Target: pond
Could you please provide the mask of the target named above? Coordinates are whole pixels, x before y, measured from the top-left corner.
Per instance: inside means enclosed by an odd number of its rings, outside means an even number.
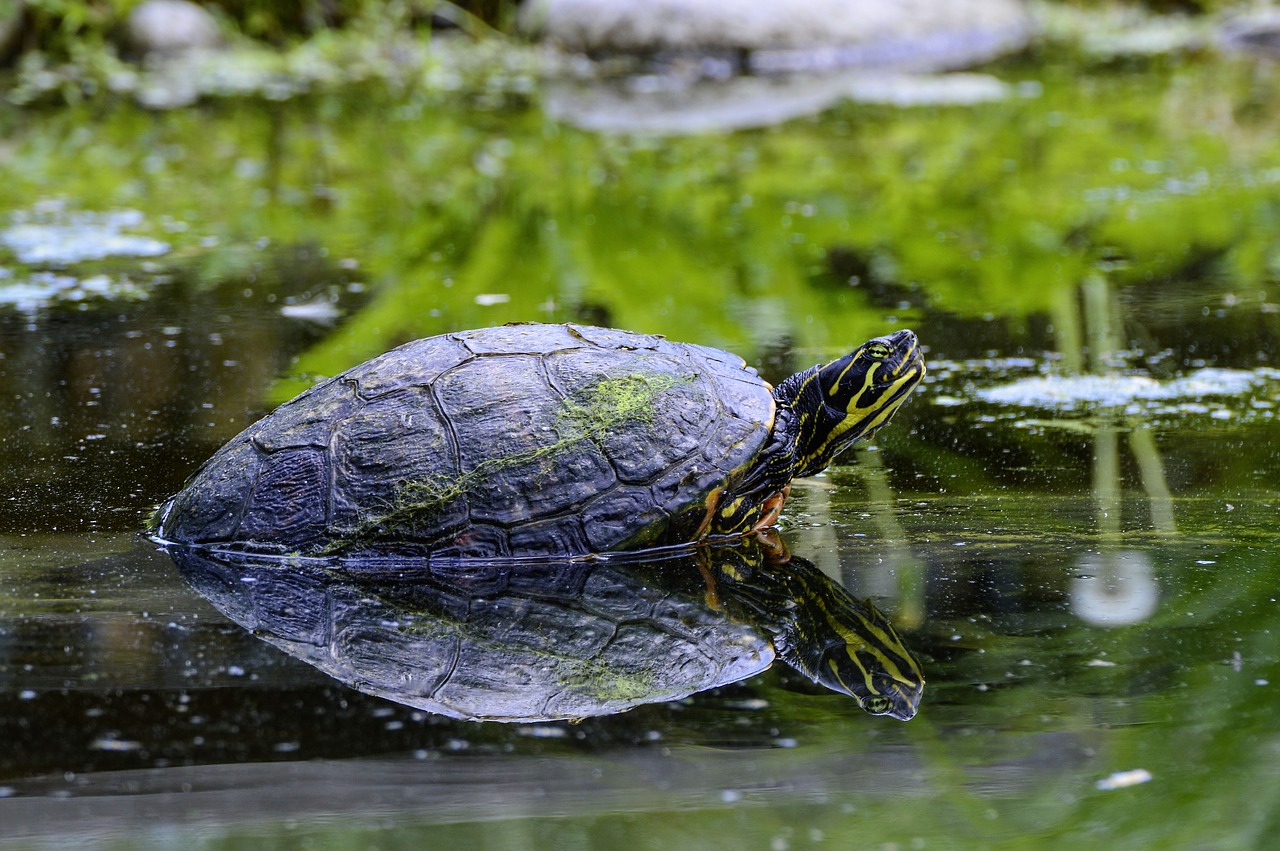
[[[1257,848],[1280,828],[1280,589],[1280,68],[1242,58],[1195,57],[1132,63],[1009,63],[987,70],[1003,95],[973,103],[903,107],[848,101],[777,126],[684,136],[602,134],[577,127],[527,85],[461,91],[361,84],[282,98],[249,94],[159,112],[104,98],[64,107],[0,111],[0,390],[0,824],[0,844],[22,847],[734,847],[1039,847],[1107,841],[1126,847]],[[734,350],[772,381],[896,328],[914,328],[927,349],[928,378],[875,441],[793,489],[780,534],[809,587],[833,585],[883,611],[926,680],[914,718],[877,717],[783,662],[722,677],[707,690],[575,720],[468,721],[390,699],[366,682],[310,663],[215,589],[247,584],[233,572],[211,587],[142,537],[144,521],[225,440],[312,382],[416,337],[528,319],[609,325]],[[720,617],[688,563],[675,591],[691,618]]]

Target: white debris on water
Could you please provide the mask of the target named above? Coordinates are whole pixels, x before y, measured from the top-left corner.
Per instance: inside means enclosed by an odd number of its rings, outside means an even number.
[[[301,302],[296,302],[283,305],[279,311],[285,317],[311,322],[322,325],[332,325],[340,316],[338,307],[331,299],[322,296]]]
[[[1131,374],[1027,377],[1007,384],[976,390],[977,399],[996,404],[1047,409],[1066,409],[1084,406],[1122,409],[1148,402],[1179,402],[1170,410],[1180,413],[1207,413],[1220,416],[1219,409],[1199,404],[1195,400],[1214,397],[1223,398],[1242,396],[1280,378],[1280,370],[1265,368],[1250,370],[1204,368],[1174,380],[1160,381],[1148,376]]]
[[[106,275],[96,275],[86,278],[48,272],[36,272],[26,276],[15,276],[7,270],[0,269],[0,306],[10,306],[25,314],[34,314],[51,305],[84,302],[94,299],[144,299],[147,293],[140,286],[126,279],[114,279]]]
[[[142,749],[141,743],[133,740],[123,740],[108,736],[104,736],[96,739],[91,742],[89,746],[91,750],[107,752],[120,752],[118,753],[137,751]]]
[[[114,256],[147,257],[162,255],[171,250],[168,243],[150,237],[124,232],[139,229],[144,223],[143,213],[135,210],[125,209],[100,212],[67,210],[61,201],[45,201],[30,210],[16,211],[10,218],[11,224],[0,232],[0,243],[14,253],[19,262],[26,264],[62,266]]]
[[[1153,777],[1149,771],[1140,768],[1131,770],[1116,772],[1095,782],[1096,788],[1103,791],[1111,791],[1152,781]]]
[[[526,725],[518,728],[517,733],[521,735],[533,738],[552,739],[558,739],[567,738],[568,732],[565,728],[551,725]]]
[[[848,90],[848,97],[855,102],[903,107],[957,105],[970,105],[1004,100],[1014,92],[1014,88],[1000,79],[985,74],[967,73],[951,73],[939,75],[907,74],[897,75],[868,75],[851,79]]]

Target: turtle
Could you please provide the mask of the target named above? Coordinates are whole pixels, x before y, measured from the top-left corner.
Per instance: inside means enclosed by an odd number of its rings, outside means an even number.
[[[888,620],[872,603],[855,597],[811,563],[749,537],[686,551],[650,553],[638,558],[437,561],[383,556],[313,558],[226,552],[181,545],[166,548],[189,584],[221,612],[259,638],[360,691],[451,718],[482,721],[531,722],[615,714],[645,704],[665,702],[754,677],[779,659],[811,681],[852,698],[866,713],[908,720],[915,716],[925,682],[921,669]]]
[[[148,525],[153,539],[251,552],[320,555],[369,551],[470,558],[591,554],[675,546],[740,535],[775,524],[794,477],[820,473],[845,448],[883,428],[926,371],[917,336],[906,329],[870,340],[840,358],[805,369],[772,387],[737,355],[710,347],[669,341],[666,337],[584,325],[526,323],[444,334],[407,343],[307,389],[229,441],[196,472],[183,489],[157,509]]]

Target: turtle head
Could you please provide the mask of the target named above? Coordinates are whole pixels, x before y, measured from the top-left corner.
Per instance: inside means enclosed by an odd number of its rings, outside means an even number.
[[[796,476],[812,475],[826,468],[839,453],[858,440],[871,437],[886,424],[925,374],[925,366],[916,335],[907,329],[869,340],[845,356],[794,375],[779,385],[775,394],[778,402],[792,408],[796,441]]]

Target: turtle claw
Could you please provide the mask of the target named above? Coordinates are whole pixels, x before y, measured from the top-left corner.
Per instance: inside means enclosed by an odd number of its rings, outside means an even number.
[[[776,527],[768,527],[755,530],[754,534],[764,550],[766,562],[774,564],[787,563],[790,559],[789,550],[779,531]]]

